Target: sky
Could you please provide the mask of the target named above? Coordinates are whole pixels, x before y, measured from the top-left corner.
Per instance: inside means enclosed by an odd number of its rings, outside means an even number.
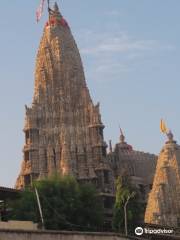
[[[174,134],[175,139],[180,143],[180,18],[180,0],[174,0],[98,0],[57,0],[61,12],[69,24],[80,51],[83,62],[87,84],[94,103],[100,102],[101,116],[105,125],[104,134],[106,142],[111,139],[114,146],[119,140],[119,125],[123,130],[127,141],[136,150],[158,154],[166,140],[166,136],[161,134],[159,128],[160,119],[163,118]],[[40,0],[23,1],[19,0],[1,1],[0,16],[0,87],[0,185],[13,187],[20,170],[20,166],[23,158],[22,150],[24,142],[23,130],[25,113],[25,104],[30,105],[32,101],[34,81],[34,71],[36,55],[44,25],[47,19],[47,11],[46,6],[41,21],[37,24],[35,18],[35,12],[39,4]],[[52,6],[55,1],[51,0]]]

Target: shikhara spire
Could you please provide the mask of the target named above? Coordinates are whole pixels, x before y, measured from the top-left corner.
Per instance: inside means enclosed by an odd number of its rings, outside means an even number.
[[[154,178],[152,190],[150,192],[146,209],[145,218],[145,223],[156,224],[164,226],[179,227],[180,211],[180,200],[179,202],[180,196],[180,146],[174,141],[173,136],[170,131],[168,134],[168,140],[165,144],[160,153],[157,164]]]
[[[86,84],[83,67],[78,49],[66,20],[62,16],[59,10],[57,3],[55,3],[54,7],[50,12],[50,17],[45,25],[43,34],[37,54],[35,72],[35,81],[34,94],[32,106],[26,108],[26,114],[24,130],[25,136],[24,154],[21,171],[16,184],[16,188],[21,188],[31,183],[34,179],[38,179],[49,176],[55,173],[73,175],[80,180],[90,180],[100,184],[102,188],[106,188],[108,192],[113,187],[111,170],[109,166],[106,162],[106,144],[103,137],[103,125],[101,119],[99,104],[94,105],[92,101]],[[102,177],[102,171],[106,171],[106,183]],[[101,177],[101,181],[97,179]]]

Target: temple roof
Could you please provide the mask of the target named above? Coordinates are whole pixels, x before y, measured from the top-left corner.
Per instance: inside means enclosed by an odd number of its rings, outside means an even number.
[[[132,146],[126,143],[128,142],[125,142],[125,136],[121,128],[120,129],[120,138],[119,136],[120,142],[115,146],[118,147],[120,150],[125,151],[123,150],[128,151],[129,151],[133,150]]]

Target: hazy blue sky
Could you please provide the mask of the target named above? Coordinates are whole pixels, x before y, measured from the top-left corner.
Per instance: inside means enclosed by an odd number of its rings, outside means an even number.
[[[174,0],[97,0],[58,0],[62,14],[67,20],[71,28],[80,50],[85,70],[87,83],[94,102],[100,101],[102,118],[106,127],[104,132],[106,141],[112,139],[113,144],[118,143],[119,135],[118,124],[122,127],[125,133],[127,142],[132,145],[135,149],[158,154],[166,138],[159,132],[159,120],[163,117],[174,133],[176,139],[180,142],[180,0]],[[31,103],[33,92],[35,58],[40,39],[47,16],[46,10],[40,23],[35,22],[35,12],[40,0],[34,0],[28,1],[14,0],[12,1],[1,1],[0,14],[0,80],[1,84],[0,95],[0,185],[13,186],[19,171],[22,160],[22,150],[24,142],[24,136],[22,131],[24,122],[24,105]]]

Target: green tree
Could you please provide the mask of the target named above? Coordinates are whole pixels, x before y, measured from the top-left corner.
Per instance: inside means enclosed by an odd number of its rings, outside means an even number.
[[[35,185],[38,190],[39,195],[42,208],[43,215],[46,229],[74,229],[76,226],[76,218],[78,217],[77,210],[80,204],[79,197],[79,185],[73,177],[68,176],[62,177],[54,176],[54,177],[35,182]]]
[[[15,200],[9,202],[8,204],[11,211],[10,216],[7,217],[13,220],[21,220],[23,221],[30,220],[34,222],[38,222],[39,221],[39,217],[38,206],[37,206],[35,193],[29,190],[31,189],[27,188],[24,191],[20,192],[18,198]]]
[[[134,227],[138,221],[142,212],[142,208],[140,203],[139,202],[139,198],[137,189],[133,188],[130,183],[130,182],[127,176],[125,181],[123,177],[119,177],[116,181],[116,196],[115,203],[113,211],[113,229],[116,231],[122,232],[124,233],[125,220],[124,213],[124,207],[126,200],[127,202],[128,196],[129,196],[135,195],[129,200],[127,207],[127,215],[128,231],[130,232],[134,232]]]
[[[93,229],[91,230],[98,230],[96,229],[102,227],[104,221],[103,206],[102,200],[100,200],[100,198],[95,188],[92,184],[86,183],[88,184],[81,184],[80,187],[80,205],[78,211],[79,212],[78,223],[79,224],[82,226],[84,226],[84,230]]]
[[[43,215],[45,227],[46,229],[59,230],[57,229],[70,230],[88,230],[90,231],[96,228],[101,226],[103,222],[102,204],[99,200],[98,195],[96,191],[94,186],[90,184],[79,184],[73,177],[67,176],[53,176],[53,177],[39,181],[34,182],[34,186],[37,188],[42,208]],[[10,204],[13,210],[12,215],[13,219],[24,220],[30,220],[36,222],[40,222],[40,220],[37,203],[36,197],[33,189],[27,189],[21,193],[20,198],[15,202]]]

